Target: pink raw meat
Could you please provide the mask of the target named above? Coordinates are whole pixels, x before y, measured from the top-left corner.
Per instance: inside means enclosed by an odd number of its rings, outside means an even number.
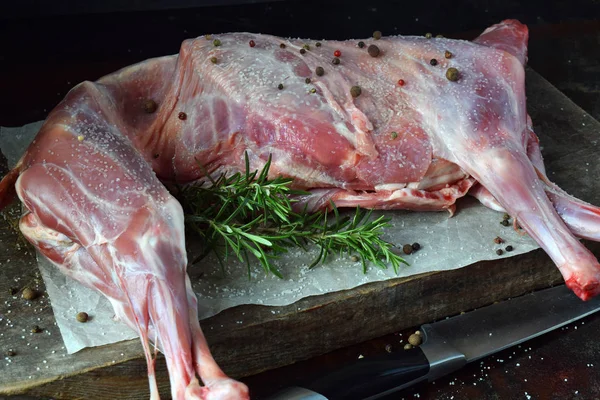
[[[367,41],[363,49],[355,42],[289,40],[265,35],[242,33],[215,35],[221,46],[203,38],[184,41],[179,55],[148,60],[105,77],[95,83],[85,82],[75,87],[53,111],[15,169],[0,184],[0,205],[7,205],[15,191],[28,209],[20,224],[23,234],[64,273],[109,297],[119,317],[139,333],[147,357],[152,398],[158,398],[149,341],[154,342],[166,356],[174,399],[248,399],[247,387],[225,376],[212,358],[197,319],[196,299],[186,272],[186,257],[182,208],[161,183],[188,183],[203,178],[202,163],[210,173],[244,171],[244,152],[248,153],[252,169],[260,169],[272,155],[271,174],[292,177],[297,187],[312,191],[304,200],[311,209],[324,208],[331,199],[340,207],[361,205],[368,208],[454,211],[456,200],[470,191],[489,207],[509,212],[523,229],[542,246],[557,265],[570,288],[584,300],[599,294],[600,264],[574,235],[600,241],[600,210],[566,194],[546,178],[539,146],[526,111],[524,83],[528,28],[511,19],[487,29],[475,42],[423,37],[390,37]],[[446,78],[450,67],[458,69],[458,81]],[[366,48],[376,44],[380,54],[373,58]],[[351,96],[351,86],[362,88],[359,97]],[[341,52],[339,65],[332,62],[335,50]],[[302,45],[310,43],[310,49],[301,54]],[[321,66],[325,74],[314,73]]]

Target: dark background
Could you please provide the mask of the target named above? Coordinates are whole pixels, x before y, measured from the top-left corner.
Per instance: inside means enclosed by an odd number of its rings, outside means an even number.
[[[583,29],[587,26],[581,23],[600,16],[600,0],[524,1],[504,0],[346,1],[333,0],[285,1],[204,0],[102,1],[70,0],[40,1],[0,1],[0,126],[16,126],[43,119],[72,86],[83,80],[94,80],[121,67],[152,57],[177,53],[181,42],[187,38],[230,31],[250,31],[293,37],[343,39],[370,36],[375,29],[387,34],[421,35],[427,32],[459,38],[472,38],[488,26],[507,18],[516,18],[529,25],[531,29],[567,24]],[[552,69],[548,62],[560,56],[561,49],[550,49],[550,54],[532,57],[538,50],[531,47],[531,65],[536,69]]]

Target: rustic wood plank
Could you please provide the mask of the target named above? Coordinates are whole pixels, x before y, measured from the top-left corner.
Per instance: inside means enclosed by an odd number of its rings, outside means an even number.
[[[479,263],[455,271],[433,273],[369,284],[352,290],[307,298],[285,307],[243,306],[230,309],[201,323],[216,358],[228,373],[238,377],[250,375],[413,326],[561,282],[561,277],[553,264],[541,249],[521,256]],[[0,301],[0,348],[4,352],[12,347],[17,354],[0,362],[0,394],[24,394],[68,399],[83,398],[113,398],[119,396],[126,387],[128,399],[148,398],[145,364],[138,341],[129,341],[99,348],[86,349],[74,355],[66,355],[46,297],[42,294],[37,300],[27,301],[9,294],[9,287],[35,286],[43,291],[31,249],[16,246],[17,233],[4,223],[0,227]],[[589,174],[599,174],[600,166],[586,164],[595,159],[596,141],[600,139],[600,125],[533,71],[527,71],[529,109],[543,144],[550,177],[573,194],[593,203],[600,204],[600,190],[589,183]],[[168,397],[168,379],[165,364],[159,360],[157,374],[160,390]],[[600,244],[587,244],[596,254],[600,255]],[[44,330],[40,333],[30,333],[31,327],[37,324]]]

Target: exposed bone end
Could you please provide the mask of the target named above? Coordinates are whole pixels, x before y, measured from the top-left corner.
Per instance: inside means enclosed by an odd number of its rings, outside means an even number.
[[[573,275],[565,282],[568,288],[570,288],[578,297],[584,301],[590,300],[592,298],[600,294],[600,282],[596,279],[589,280],[583,283],[579,281],[577,276]]]
[[[229,378],[225,378],[213,382],[208,386],[202,388],[202,394],[200,399],[205,400],[248,400],[250,399],[248,387],[244,384]]]

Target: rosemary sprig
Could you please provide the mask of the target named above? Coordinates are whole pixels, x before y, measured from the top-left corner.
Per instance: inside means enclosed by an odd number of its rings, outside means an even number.
[[[207,182],[191,185],[182,189],[179,197],[184,208],[187,226],[205,239],[206,245],[204,252],[192,262],[197,262],[211,251],[215,252],[222,267],[229,256],[233,256],[250,266],[250,256],[257,259],[265,271],[283,277],[272,261],[293,247],[306,249],[312,243],[320,248],[320,252],[310,266],[312,268],[326,260],[327,256],[333,253],[359,255],[365,273],[369,262],[381,268],[386,268],[389,263],[397,273],[400,264],[409,264],[392,250],[392,245],[381,238],[384,228],[389,227],[389,218],[381,216],[371,221],[371,212],[357,208],[352,216],[341,216],[332,202],[332,212],[323,211],[310,214],[304,211],[296,213],[292,206],[295,201],[294,196],[307,193],[290,189],[293,180],[281,177],[268,179],[271,157],[261,171],[250,172],[249,160],[246,154],[246,171],[228,176],[224,174],[215,179],[209,177]]]

